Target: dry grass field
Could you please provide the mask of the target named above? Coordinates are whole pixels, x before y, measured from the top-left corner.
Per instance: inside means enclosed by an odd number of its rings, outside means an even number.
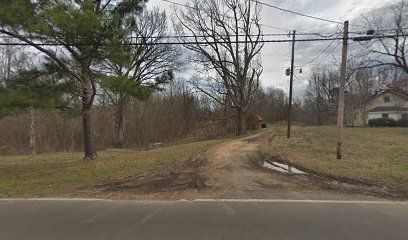
[[[301,169],[320,175],[361,181],[402,191],[408,193],[408,128],[345,128],[344,160],[336,160],[336,128],[332,126],[306,127],[293,126],[292,139],[286,139],[286,126],[273,126],[265,131],[261,131],[254,144],[249,141],[236,141],[232,143],[220,144],[237,138],[206,141],[178,145],[150,150],[124,150],[114,149],[99,151],[97,160],[82,161],[83,153],[58,153],[38,155],[8,156],[0,156],[0,197],[59,197],[82,196],[78,191],[82,189],[92,189],[95,185],[113,183],[148,172],[160,172],[160,169],[171,169],[178,163],[186,160],[212,149],[212,155],[207,153],[206,173],[223,174],[220,167],[211,167],[211,163],[218,159],[222,161],[235,161],[227,164],[229,167],[237,165],[234,171],[235,177],[224,177],[225,182],[219,182],[214,185],[227,183],[232,179],[239,179],[247,170],[243,162],[239,164],[237,157],[239,152],[243,157],[249,155],[256,157],[258,151],[285,159]],[[226,152],[228,146],[234,146],[238,144],[231,152],[229,159],[221,153]],[[266,141],[271,133],[275,135],[273,142]],[[251,168],[255,178],[258,171]],[[265,178],[265,176],[259,174],[259,178]]]
[[[82,160],[83,153],[58,153],[30,156],[32,155],[16,156],[0,156],[0,197],[45,197],[68,196],[79,188],[85,186],[92,185],[123,178],[135,175],[158,168],[167,164],[171,164],[180,161],[186,160],[207,150],[224,141],[225,140],[211,140],[156,149],[147,151],[125,150],[107,150],[98,152],[98,156],[97,160],[87,161]]]
[[[273,129],[275,134],[275,138],[271,144],[265,144],[261,147],[261,151],[273,155],[279,155],[299,166],[321,174],[364,181],[402,190],[408,191],[408,128],[359,128],[353,127],[345,128],[344,154],[344,159],[340,160],[336,160],[336,126],[302,127],[297,126],[293,128],[291,140],[286,138],[286,128],[283,126],[275,126]]]

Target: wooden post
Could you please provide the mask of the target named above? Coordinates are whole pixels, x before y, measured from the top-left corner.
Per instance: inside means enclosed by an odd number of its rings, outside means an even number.
[[[294,29],[292,39],[292,48],[291,65],[290,80],[289,97],[288,116],[288,117],[287,138],[289,139],[290,138],[291,128],[292,108],[292,95],[293,83],[294,65],[294,61],[295,43],[295,38],[296,32]]]
[[[339,90],[338,105],[337,128],[337,158],[338,160],[342,159],[343,145],[343,138],[344,132],[343,134],[344,124],[344,101],[345,89],[346,69],[347,59],[348,37],[348,27],[349,23],[350,22],[346,21],[344,23],[343,38],[342,59],[340,73],[340,83]]]
[[[36,154],[37,152],[37,148],[36,141],[37,143],[36,128],[36,120],[35,111],[33,107],[30,107],[29,114],[29,145],[30,153],[32,154]]]

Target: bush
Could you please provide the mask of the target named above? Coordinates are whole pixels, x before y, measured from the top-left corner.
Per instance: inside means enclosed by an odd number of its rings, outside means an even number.
[[[397,127],[399,122],[393,119],[389,118],[376,118],[374,119],[370,119],[368,122],[369,126],[372,127]]]
[[[398,126],[403,127],[408,127],[408,118],[403,118],[404,119],[400,119],[398,122]]]

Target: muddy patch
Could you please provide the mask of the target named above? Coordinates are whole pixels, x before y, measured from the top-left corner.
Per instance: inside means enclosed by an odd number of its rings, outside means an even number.
[[[197,169],[205,165],[207,162],[206,158],[196,157],[185,161],[165,166],[159,169],[135,176],[132,176],[115,181],[92,186],[89,186],[89,188],[97,189],[101,192],[131,192],[141,194],[182,191],[192,189],[201,190],[207,187],[205,183],[207,178],[199,175]]]
[[[130,181],[119,182],[115,184],[109,184],[102,186],[104,192],[119,191],[129,191],[143,193],[154,193],[172,191],[180,191],[190,189],[196,189],[200,190],[206,187],[205,183],[205,179],[199,176],[193,172],[188,172],[184,173],[166,173],[158,174],[154,176],[145,176],[134,179]]]
[[[307,169],[301,166],[294,164],[290,161],[280,156],[262,155],[260,162],[257,163],[264,168],[272,171],[279,172],[293,178],[303,182],[306,181],[325,189],[333,190],[337,192],[343,192],[362,193],[375,196],[397,199],[408,199],[408,193],[395,189],[388,188],[385,186],[380,186],[368,181],[357,180],[353,179],[334,176],[323,174],[322,173]],[[293,169],[297,169],[294,172]]]

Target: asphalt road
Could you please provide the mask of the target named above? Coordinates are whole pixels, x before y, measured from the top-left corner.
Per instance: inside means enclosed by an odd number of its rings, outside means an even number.
[[[146,202],[83,200],[0,200],[0,240],[7,240],[23,239],[56,240],[73,239],[78,240],[107,239],[111,240],[140,239],[173,239],[177,240],[190,239],[280,239],[337,239],[341,240],[352,239],[394,239],[408,239],[408,202],[395,203],[316,201],[302,201],[296,202],[276,200],[272,202],[252,201],[242,201],[234,202],[226,201],[214,202],[210,201],[198,202]]]

